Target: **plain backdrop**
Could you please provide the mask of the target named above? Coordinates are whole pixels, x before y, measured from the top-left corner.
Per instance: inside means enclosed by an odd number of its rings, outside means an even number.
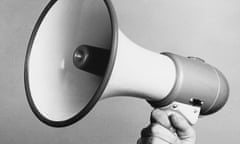
[[[197,134],[197,144],[214,144],[239,143],[240,127],[240,115],[239,111],[240,99],[239,93],[240,65],[240,0],[113,0],[114,5],[118,16],[120,26],[127,36],[140,45],[150,50],[158,52],[169,51],[186,56],[197,56],[202,58],[209,63],[219,68],[228,78],[231,90],[230,97],[226,106],[220,111],[213,115],[201,118],[195,127]],[[3,144],[108,144],[134,144],[139,136],[140,130],[149,123],[149,116],[152,109],[144,100],[133,98],[115,98],[109,99],[99,102],[93,110],[81,121],[67,128],[52,128],[47,126],[42,123],[34,116],[29,107],[25,96],[23,76],[23,67],[25,54],[29,38],[34,25],[42,10],[48,2],[48,0],[0,0],[0,143]]]

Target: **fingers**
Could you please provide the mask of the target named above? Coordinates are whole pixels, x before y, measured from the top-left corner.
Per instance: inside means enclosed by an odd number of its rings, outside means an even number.
[[[148,144],[155,144],[153,143],[159,144],[159,143],[163,144],[167,143],[168,144],[172,143],[176,144],[176,143],[178,140],[177,135],[170,131],[170,128],[172,128],[171,123],[166,112],[158,109],[157,109],[153,111],[151,115],[151,123],[148,127],[143,129],[141,133],[141,142],[142,140],[144,144],[150,143]]]
[[[158,143],[165,144],[165,143],[172,144],[194,144],[196,139],[195,131],[185,118],[180,114],[174,111],[169,111],[157,109],[156,109],[152,112],[151,117],[151,124],[147,127],[142,130],[141,135],[141,139],[140,139],[143,144],[160,144]],[[176,131],[172,131],[173,128]]]
[[[137,144],[170,144],[170,143],[166,141],[156,137],[141,137],[137,142]]]
[[[151,123],[158,123],[164,127],[168,129],[172,128],[171,123],[168,117],[168,114],[164,111],[157,109],[156,109],[152,111],[151,116]]]
[[[170,114],[170,120],[172,125],[176,130],[177,134],[181,140],[184,140],[191,141],[191,143],[194,143],[196,138],[196,135],[194,129],[192,127],[185,118],[181,115],[175,112],[174,114],[173,112],[171,116]]]
[[[161,125],[159,124],[154,123],[156,124],[151,124],[146,128],[143,129],[141,135],[141,140],[145,142],[143,143],[145,144],[148,142],[148,143],[155,144],[153,143],[159,144],[161,140],[161,144],[163,143],[166,144],[164,143],[171,144],[175,144],[178,140],[178,138],[170,131]]]
[[[180,137],[181,138],[189,137],[191,136],[195,136],[195,132],[192,127],[184,117],[180,114],[176,112],[172,111],[169,117],[169,113],[166,111],[165,111],[158,109],[156,109],[152,112],[151,117],[151,123],[156,123],[161,125],[167,129],[171,130],[172,128],[176,129],[177,133]]]

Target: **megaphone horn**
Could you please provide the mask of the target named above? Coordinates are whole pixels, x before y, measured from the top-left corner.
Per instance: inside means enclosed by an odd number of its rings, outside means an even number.
[[[168,110],[170,109],[181,112],[192,124],[196,123],[199,115],[205,115],[213,113],[223,107],[227,100],[229,93],[229,87],[226,79],[221,72],[201,59],[196,57],[184,57],[169,52],[163,53],[156,53],[143,48],[132,41],[119,29],[115,12],[112,3],[108,0],[74,0],[68,1],[56,0],[52,0],[44,10],[35,27],[29,43],[25,61],[25,87],[28,101],[32,110],[41,121],[51,126],[58,127],[68,126],[83,118],[94,106],[98,100],[118,96],[130,96],[145,99],[154,107],[157,107]]]

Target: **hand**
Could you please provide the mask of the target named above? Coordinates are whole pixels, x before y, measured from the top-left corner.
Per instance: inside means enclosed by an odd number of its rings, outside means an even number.
[[[167,112],[159,109],[156,109],[152,112],[151,117],[151,124],[147,127],[143,129],[141,133],[141,137],[138,141],[138,144],[195,144],[196,138],[195,130],[192,127],[188,122],[183,116],[176,112],[172,112],[172,114],[168,116]]]

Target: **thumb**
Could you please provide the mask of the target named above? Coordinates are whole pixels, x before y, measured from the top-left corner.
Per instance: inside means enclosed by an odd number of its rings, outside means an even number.
[[[181,140],[186,141],[193,143],[194,143],[196,139],[196,135],[194,130],[190,124],[188,122],[182,115],[176,113],[172,113],[174,114],[170,115],[170,120],[173,126],[176,130],[177,134]]]

